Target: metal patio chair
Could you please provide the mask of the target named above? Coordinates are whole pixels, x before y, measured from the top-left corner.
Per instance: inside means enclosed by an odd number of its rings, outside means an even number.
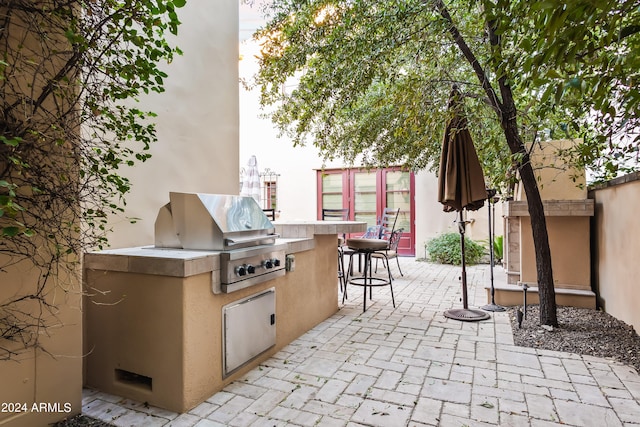
[[[389,259],[395,258],[397,263],[398,269],[402,277],[403,275],[400,266],[397,252],[399,244],[404,229],[400,228],[393,231],[388,241],[388,245],[386,249],[379,251],[373,253],[371,257],[376,259],[376,263],[375,272],[377,272],[377,268],[378,260],[382,260],[384,267],[384,262],[389,263]],[[389,268],[388,266],[385,268]]]

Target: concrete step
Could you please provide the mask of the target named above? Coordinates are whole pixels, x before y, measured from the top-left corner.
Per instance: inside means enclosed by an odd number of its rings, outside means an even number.
[[[596,309],[596,297],[595,293],[589,290],[583,290],[563,288],[562,285],[555,285],[556,304],[562,306],[567,306]],[[522,286],[503,283],[494,283],[495,295],[494,293],[495,303],[502,306],[518,306],[524,304],[524,292]],[[539,304],[538,287],[529,287],[526,292],[527,304]],[[484,285],[487,292],[487,301],[491,302],[491,292],[490,285]]]

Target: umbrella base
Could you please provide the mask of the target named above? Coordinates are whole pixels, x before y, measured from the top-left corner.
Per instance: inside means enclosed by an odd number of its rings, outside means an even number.
[[[492,312],[501,312],[506,311],[506,308],[492,303],[493,304],[486,305],[482,307],[480,307],[482,310]]]
[[[445,317],[450,318],[455,320],[466,321],[476,321],[485,320],[491,317],[488,313],[479,310],[465,309],[451,309],[444,312]]]

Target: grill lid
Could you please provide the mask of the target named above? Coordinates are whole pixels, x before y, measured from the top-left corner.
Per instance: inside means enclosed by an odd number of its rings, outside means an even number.
[[[275,243],[275,228],[255,200],[251,197],[197,193],[186,193],[170,192],[170,206],[164,206],[161,210],[156,221],[156,246],[163,247],[169,240],[165,237],[174,232],[183,249],[218,250],[226,250],[259,245]],[[171,215],[172,221],[167,221],[167,212]]]

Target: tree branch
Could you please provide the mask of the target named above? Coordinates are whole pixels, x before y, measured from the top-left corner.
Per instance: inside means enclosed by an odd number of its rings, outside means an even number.
[[[437,10],[449,25],[448,30],[456,44],[467,60],[473,69],[480,83],[488,97],[490,104],[499,115],[502,115],[503,106],[491,84],[483,68],[459,31],[452,18],[446,6],[442,0],[435,0],[434,3]]]

